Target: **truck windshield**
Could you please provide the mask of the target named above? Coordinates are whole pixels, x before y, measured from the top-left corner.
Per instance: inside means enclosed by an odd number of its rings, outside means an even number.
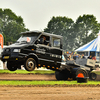
[[[35,35],[24,35],[22,36],[18,39],[16,43],[30,43],[34,42],[37,38],[39,36]]]

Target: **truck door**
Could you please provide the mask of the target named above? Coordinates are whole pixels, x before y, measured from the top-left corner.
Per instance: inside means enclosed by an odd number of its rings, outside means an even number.
[[[50,40],[49,36],[44,36],[42,35],[39,39],[39,43],[37,43],[36,54],[38,55],[39,63],[42,65],[48,65],[49,57],[50,57],[49,50],[50,46],[49,45],[49,38]],[[45,37],[45,40],[43,40],[43,37]]]
[[[56,37],[52,37],[51,39],[51,43],[50,54],[50,61],[51,59],[54,63],[53,64],[52,62],[53,66],[58,66],[58,68],[61,64],[62,58],[62,40],[61,39]]]

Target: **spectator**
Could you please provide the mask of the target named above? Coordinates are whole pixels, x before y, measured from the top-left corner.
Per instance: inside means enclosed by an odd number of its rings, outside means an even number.
[[[73,57],[73,52],[69,55],[71,55],[71,59],[69,60],[74,60]]]
[[[75,52],[73,56],[73,58],[75,61],[78,57],[78,54]]]
[[[69,58],[68,56],[67,60],[71,60],[71,55],[69,55]]]
[[[78,58],[81,58],[81,56],[82,55],[78,54]]]
[[[88,58],[88,59],[92,59],[92,58],[91,54]]]
[[[64,56],[66,60],[68,56],[67,55],[65,51]]]
[[[82,54],[81,58],[85,58],[84,54]]]
[[[96,60],[96,56],[95,56],[91,58],[94,60]]]
[[[73,59],[76,60],[76,54],[74,52]]]
[[[62,62],[65,62],[66,60],[64,56],[64,52],[62,55]]]
[[[80,55],[76,54],[76,59],[80,57],[78,56]]]

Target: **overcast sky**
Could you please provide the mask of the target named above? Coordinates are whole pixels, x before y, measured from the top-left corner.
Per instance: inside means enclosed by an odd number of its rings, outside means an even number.
[[[98,22],[100,22],[100,0],[0,0],[0,8],[4,8],[2,9],[8,8],[12,10],[17,15],[22,17],[26,26],[26,28],[30,29],[31,30],[40,30],[40,31],[47,27],[48,22],[49,22],[53,15],[54,16],[65,16],[69,18],[72,18],[75,22],[76,20],[79,16],[80,15],[82,16],[84,14],[92,14],[96,17]]]

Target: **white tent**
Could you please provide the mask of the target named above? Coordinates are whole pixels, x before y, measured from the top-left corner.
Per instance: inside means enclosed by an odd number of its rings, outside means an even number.
[[[96,57],[98,58],[100,54],[99,55],[100,51],[100,33],[99,33],[97,38],[88,43],[77,49],[75,51],[84,53],[88,54],[85,56],[88,56],[92,53],[94,52]]]
[[[99,43],[100,40],[97,38],[88,43],[77,49],[74,51],[94,51],[99,52],[100,50],[100,41]]]

